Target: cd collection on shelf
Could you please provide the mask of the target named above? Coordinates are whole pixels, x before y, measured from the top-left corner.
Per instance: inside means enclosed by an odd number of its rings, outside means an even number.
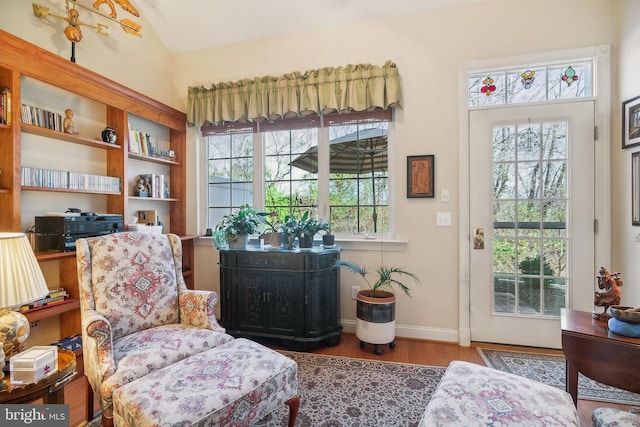
[[[21,166],[21,185],[24,187],[34,187],[60,189],[67,189],[85,191],[92,191],[118,193],[121,192],[121,179],[118,177],[113,177],[73,172]]]

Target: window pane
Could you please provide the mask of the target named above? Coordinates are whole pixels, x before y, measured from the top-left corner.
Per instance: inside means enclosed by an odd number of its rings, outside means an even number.
[[[207,137],[208,157],[208,210],[207,228],[214,228],[224,215],[245,204],[253,205],[253,163],[252,134],[233,134],[231,135],[216,135]]]
[[[496,105],[504,104],[506,91],[505,88],[506,78],[504,72],[491,73],[471,76],[469,79],[469,106],[474,107]]]
[[[546,100],[546,68],[538,68],[537,69],[515,70],[507,72],[507,84],[508,88],[507,103],[537,102]]]
[[[569,64],[557,67],[549,67],[549,94],[548,96],[550,100],[561,99],[568,99],[592,96],[592,86],[591,65],[588,63],[584,64]]]
[[[388,122],[341,125],[330,127],[329,155],[331,216],[330,221],[333,232],[377,233],[388,231],[388,212],[386,208],[388,204],[388,137]],[[350,212],[356,215],[347,216],[343,214],[351,205],[354,209]],[[333,208],[339,206],[340,210]]]
[[[265,151],[265,209],[269,211],[276,210],[280,215],[281,221],[289,213],[302,213],[308,210],[311,216],[317,216],[318,184],[317,178],[318,158],[318,134],[317,129],[307,129],[290,130],[265,132],[263,136]]]

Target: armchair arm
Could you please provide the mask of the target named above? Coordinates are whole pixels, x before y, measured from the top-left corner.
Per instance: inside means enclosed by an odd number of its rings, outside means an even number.
[[[181,291],[179,296],[180,312],[180,322],[184,324],[209,329],[225,333],[225,329],[219,325],[215,317],[214,308],[218,301],[218,297],[217,293],[213,291],[194,290]]]
[[[110,377],[116,371],[116,367],[113,349],[113,340],[111,324],[105,316],[94,310],[89,309],[84,313],[83,320],[83,354],[85,373],[95,393],[99,394],[100,386],[106,378]]]

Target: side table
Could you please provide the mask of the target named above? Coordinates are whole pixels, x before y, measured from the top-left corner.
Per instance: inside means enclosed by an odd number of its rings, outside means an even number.
[[[638,370],[638,360],[640,360],[640,339],[627,337],[609,331],[606,322],[592,319],[592,313],[574,310],[561,309],[562,349],[566,359],[566,389],[572,396],[574,403],[577,403],[578,373],[581,373],[595,381],[632,392],[640,393],[640,370]]]
[[[0,392],[0,404],[12,404],[29,403],[42,398],[45,404],[64,404],[64,388],[76,375],[76,357],[74,352],[62,349],[58,349],[58,371],[42,379],[35,383],[15,385],[11,385],[9,374],[1,381],[5,387]]]

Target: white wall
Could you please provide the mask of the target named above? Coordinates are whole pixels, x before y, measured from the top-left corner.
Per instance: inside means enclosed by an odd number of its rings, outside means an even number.
[[[497,0],[470,6],[313,31],[174,55],[176,88],[269,75],[279,75],[290,72],[353,63],[369,63],[381,65],[387,60],[393,60],[399,68],[403,93],[403,107],[397,111],[395,145],[391,161],[397,178],[390,193],[397,214],[397,238],[409,242],[404,252],[384,252],[384,263],[406,266],[422,279],[423,286],[414,288],[412,299],[399,295],[397,314],[398,335],[425,338],[457,340],[458,316],[458,241],[461,236],[456,224],[460,216],[457,199],[459,195],[458,144],[458,67],[461,62],[481,59],[615,43],[613,6],[609,0],[567,0],[559,7],[555,0],[528,1],[518,0]],[[438,199],[406,199],[406,155],[435,154],[436,188],[438,197],[442,188],[450,188],[451,202],[444,205]],[[218,287],[217,269],[212,260],[218,257],[213,249],[204,247],[197,250],[196,281],[204,286]],[[355,320],[355,304],[350,298],[351,277],[343,272],[342,281],[341,318],[348,323]],[[381,262],[381,254],[377,252],[356,253],[344,251],[342,258],[374,265]],[[453,212],[454,226],[450,228],[435,227],[435,214],[438,210]],[[190,198],[190,224],[195,224],[196,206],[194,198]],[[186,108],[186,90],[179,103],[181,108]],[[189,178],[196,181],[195,170]]]
[[[616,1],[617,8],[616,13],[618,21],[618,42],[616,79],[617,83],[617,100],[614,96],[612,132],[612,214],[613,231],[612,236],[613,270],[621,272],[624,282],[622,289],[622,304],[632,306],[640,306],[640,243],[634,240],[640,232],[640,227],[631,225],[631,154],[640,150],[640,146],[621,150],[621,138],[622,102],[640,95],[640,28],[638,24],[640,17],[640,2],[632,0]]]

